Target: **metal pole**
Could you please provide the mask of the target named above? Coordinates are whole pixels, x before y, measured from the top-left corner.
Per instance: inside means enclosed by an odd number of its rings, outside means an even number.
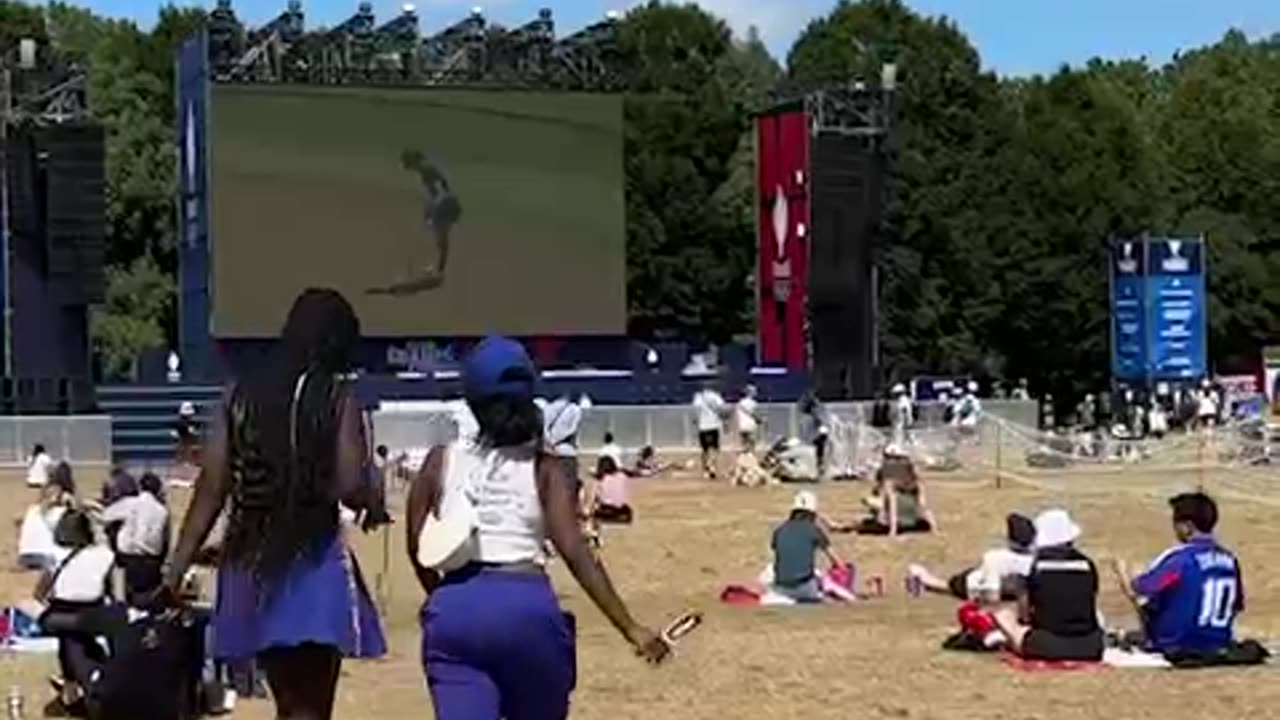
[[[10,69],[4,68],[0,73],[0,150],[3,154],[3,162],[0,168],[0,248],[0,282],[3,282],[3,371],[4,377],[12,377],[13,373],[12,341],[13,293],[12,289],[10,215],[8,172],[11,155],[8,143],[9,138],[8,129],[12,108],[11,85],[12,78]]]
[[[1002,433],[1003,423],[998,419],[996,420],[995,475],[995,485],[996,489],[1002,489]]]

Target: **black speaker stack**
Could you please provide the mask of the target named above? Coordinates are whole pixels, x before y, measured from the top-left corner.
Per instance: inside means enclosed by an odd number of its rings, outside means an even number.
[[[824,399],[868,398],[875,394],[877,367],[876,287],[873,251],[881,221],[883,198],[884,155],[869,149],[863,139],[849,134],[819,131],[810,138],[811,196],[809,331],[812,344],[812,371],[815,390]]]
[[[53,414],[86,412],[95,408],[89,329],[89,307],[105,299],[106,186],[104,136],[102,127],[88,122],[54,124],[25,123],[6,127],[3,147],[4,181],[8,212],[4,219],[8,242],[4,281],[6,310],[3,375],[0,379],[0,413]]]

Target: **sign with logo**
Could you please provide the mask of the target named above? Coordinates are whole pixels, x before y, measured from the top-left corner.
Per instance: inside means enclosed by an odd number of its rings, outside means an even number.
[[[1206,355],[1206,314],[1204,244],[1202,239],[1155,238],[1148,240],[1148,275],[1147,279],[1150,377],[1160,380],[1184,380],[1202,378],[1208,371]]]
[[[1119,239],[1112,242],[1111,251],[1111,331],[1110,335],[1112,375],[1118,380],[1131,381],[1143,381],[1148,375],[1147,348],[1146,276],[1145,269],[1146,258],[1145,239]]]
[[[1116,380],[1144,383],[1195,380],[1207,374],[1205,266],[1205,248],[1202,238],[1143,238],[1119,238],[1111,243],[1110,279],[1111,283],[1111,371]]]

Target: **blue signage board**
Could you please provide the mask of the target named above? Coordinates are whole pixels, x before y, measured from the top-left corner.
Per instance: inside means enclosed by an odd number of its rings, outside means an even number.
[[[1152,238],[1147,242],[1148,256],[1148,317],[1150,378],[1157,380],[1191,380],[1203,377],[1207,374],[1206,345],[1205,246],[1201,238]]]
[[[1111,295],[1110,341],[1111,349],[1111,372],[1115,379],[1125,381],[1144,381],[1148,376],[1147,288],[1146,268],[1147,256],[1145,239],[1117,239],[1112,242],[1110,263]]]

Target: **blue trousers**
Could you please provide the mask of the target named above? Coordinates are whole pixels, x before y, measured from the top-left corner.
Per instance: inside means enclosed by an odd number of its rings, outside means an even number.
[[[562,720],[568,716],[570,696],[576,681],[576,648],[574,619],[561,609],[547,576],[472,567],[450,574],[431,596],[422,611],[422,653],[427,682],[438,720]]]

